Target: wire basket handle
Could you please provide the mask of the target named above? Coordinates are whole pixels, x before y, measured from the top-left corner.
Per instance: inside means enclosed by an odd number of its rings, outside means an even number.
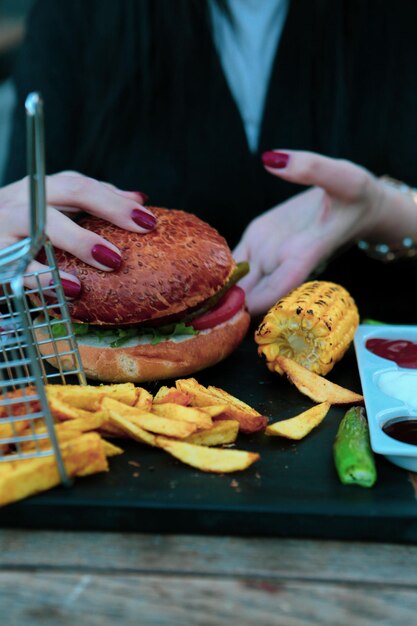
[[[30,208],[30,227],[28,235],[5,248],[0,249],[0,277],[3,282],[13,275],[22,274],[29,262],[33,260],[46,241],[45,229],[46,221],[45,161],[44,150],[43,109],[43,102],[39,93],[31,92],[25,100],[27,135],[27,155]]]
[[[46,212],[45,167],[44,134],[43,111],[43,102],[40,94],[36,92],[32,92],[27,97],[25,102],[27,133],[27,157],[29,184],[30,202],[30,235],[31,243],[30,252],[34,257],[44,244],[45,240]]]

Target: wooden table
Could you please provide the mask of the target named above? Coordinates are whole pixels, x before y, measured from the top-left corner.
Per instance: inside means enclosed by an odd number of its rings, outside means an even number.
[[[417,546],[403,545],[282,539],[74,532],[22,531],[1,529],[0,534],[0,588],[1,624],[21,626],[90,624],[104,626],[117,624],[130,625],[200,625],[229,624],[265,626],[331,625],[390,626],[415,624],[417,605]]]

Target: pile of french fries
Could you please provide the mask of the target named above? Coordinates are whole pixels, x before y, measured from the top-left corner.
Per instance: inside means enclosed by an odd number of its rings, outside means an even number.
[[[235,443],[239,432],[250,433],[262,431],[267,435],[299,440],[303,438],[322,422],[332,405],[357,404],[363,401],[362,396],[337,385],[310,371],[289,358],[278,356],[279,366],[295,386],[317,404],[299,415],[267,425],[268,419],[250,406],[223,390],[212,386],[204,387],[193,378],[177,380],[174,387],[162,386],[154,396],[145,389],[130,383],[94,386],[64,385],[46,385],[46,392],[65,466],[69,477],[83,476],[109,470],[108,458],[123,453],[122,449],[108,438],[129,438],[146,445],[161,449],[182,462],[202,471],[220,473],[241,471],[249,467],[261,457],[258,453],[215,446],[229,446]],[[20,499],[58,485],[60,478],[53,456],[20,460],[7,460],[7,454],[13,451],[3,444],[1,451],[5,460],[0,463],[0,506]],[[0,440],[16,435],[28,435],[28,440],[20,443],[20,451],[29,453],[50,447],[47,429],[42,419],[36,420],[36,425],[25,415],[12,426],[1,418],[6,417],[0,410]],[[45,437],[35,443],[30,434]],[[21,407],[18,402],[14,407],[18,415]],[[40,410],[34,403],[32,411]]]
[[[109,470],[107,458],[120,454],[124,451],[107,439],[112,437],[133,439],[143,444],[159,448],[192,467],[208,472],[224,473],[244,470],[259,459],[259,454],[243,450],[214,447],[235,443],[239,431],[249,433],[265,429],[268,420],[250,406],[219,388],[202,386],[194,378],[177,380],[176,387],[162,386],[154,397],[145,389],[129,383],[97,386],[61,385],[46,385],[46,392],[65,466],[70,477],[81,476]],[[5,460],[0,463],[0,506],[58,485],[60,481],[54,457],[45,457],[20,460]],[[29,453],[40,448],[46,450],[51,446],[43,420],[36,420],[36,426],[30,424],[29,418],[16,422],[18,435],[29,435],[28,441],[21,441],[20,451]],[[0,420],[0,438],[10,436],[11,425]],[[35,434],[46,436],[36,442],[29,438],[35,428]],[[3,453],[7,459],[8,450],[5,445]]]

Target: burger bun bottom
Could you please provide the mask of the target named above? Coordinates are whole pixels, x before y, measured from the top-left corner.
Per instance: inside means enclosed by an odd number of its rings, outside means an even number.
[[[245,309],[241,309],[229,320],[210,329],[180,341],[163,341],[155,345],[149,343],[125,346],[114,348],[91,343],[83,336],[77,337],[77,342],[82,364],[87,378],[103,382],[117,383],[126,382],[140,383],[163,379],[184,377],[214,365],[229,356],[239,345],[247,333],[251,318]],[[63,353],[69,351],[68,341],[64,339],[40,343],[39,349],[49,363],[55,367],[61,366],[64,371],[74,370],[74,358],[72,354],[67,356]],[[35,324],[35,334],[38,342],[49,339],[46,331]],[[57,361],[56,354],[59,354],[59,365]]]

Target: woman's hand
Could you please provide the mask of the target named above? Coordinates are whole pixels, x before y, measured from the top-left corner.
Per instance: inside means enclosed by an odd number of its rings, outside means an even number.
[[[46,224],[47,234],[53,245],[71,253],[90,265],[105,271],[111,271],[119,268],[122,262],[121,254],[117,247],[95,233],[85,230],[68,216],[82,211],[107,220],[127,230],[144,234],[156,226],[156,218],[143,204],[147,197],[140,192],[129,192],[123,191],[107,183],[103,183],[74,172],[63,172],[46,178],[47,205],[47,217]],[[0,189],[0,248],[4,248],[29,234],[29,186],[27,178],[14,183]],[[70,298],[75,298],[82,292],[79,280],[74,276],[65,272],[60,272],[65,295]],[[46,267],[35,261],[28,267],[28,272],[43,271]],[[40,278],[42,285],[46,287],[52,277],[48,274],[42,274]],[[26,286],[34,286],[28,278]]]
[[[262,314],[281,297],[308,278],[312,271],[339,249],[362,238],[377,241],[390,243],[417,232],[417,209],[409,198],[387,186],[365,169],[348,161],[332,159],[312,153],[298,151],[264,152],[263,163],[269,173],[289,181],[310,186],[308,190],[273,208],[252,221],[247,228],[234,252],[237,261],[248,260],[251,268],[250,274],[242,280],[242,286],[246,289],[248,306],[252,315]]]

